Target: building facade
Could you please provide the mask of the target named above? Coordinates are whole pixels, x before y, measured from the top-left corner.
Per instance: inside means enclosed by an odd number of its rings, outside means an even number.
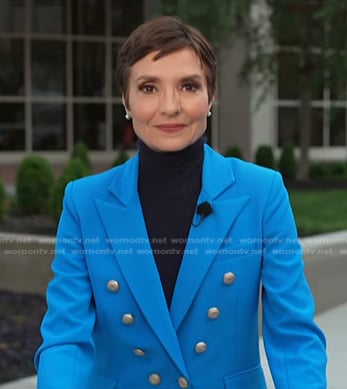
[[[118,48],[132,29],[140,23],[160,13],[160,0],[0,0],[0,174],[8,185],[14,182],[17,166],[26,154],[35,153],[47,157],[58,171],[66,164],[74,144],[80,140],[88,145],[95,172],[109,167],[121,148],[133,148],[135,140],[134,134],[125,118],[120,96],[114,76]],[[246,47],[239,44],[228,50],[224,50],[220,63],[218,98],[213,108],[213,115],[209,121],[208,138],[213,147],[223,152],[231,145],[238,145],[246,158],[251,160],[257,147],[261,144],[269,144],[278,150],[287,140],[298,141],[298,100],[290,79],[290,59],[284,61],[282,69],[286,76],[279,75],[279,87],[259,108],[255,109],[254,99],[258,92],[251,87],[240,83],[238,75]],[[347,159],[346,101],[334,101],[332,92],[324,90],[314,102],[312,150],[314,158]],[[328,118],[330,105],[334,103],[339,110],[333,121]]]

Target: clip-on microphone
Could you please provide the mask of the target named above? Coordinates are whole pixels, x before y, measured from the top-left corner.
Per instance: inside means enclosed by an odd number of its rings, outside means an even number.
[[[191,224],[195,227],[199,226],[203,219],[212,214],[213,210],[213,209],[210,203],[206,201],[205,202],[198,204],[195,214],[199,215],[199,219],[197,223],[192,222],[194,223]]]

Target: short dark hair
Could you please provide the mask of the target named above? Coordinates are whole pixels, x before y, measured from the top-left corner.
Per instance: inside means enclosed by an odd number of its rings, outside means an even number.
[[[122,94],[127,101],[128,84],[131,66],[144,57],[154,51],[158,51],[157,55],[153,58],[156,60],[164,56],[184,48],[188,47],[192,48],[200,60],[206,75],[209,100],[211,101],[215,93],[216,87],[216,68],[217,62],[213,47],[204,35],[197,29],[185,23],[176,17],[170,16],[161,16],[146,22],[140,25],[133,31],[120,48],[118,55],[116,73],[117,80]]]

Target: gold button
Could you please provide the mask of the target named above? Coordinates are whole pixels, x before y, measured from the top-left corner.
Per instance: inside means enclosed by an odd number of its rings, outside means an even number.
[[[211,319],[217,319],[220,315],[220,310],[216,307],[210,307],[212,308],[208,309],[208,317]]]
[[[109,290],[113,292],[117,292],[119,289],[119,285],[118,281],[114,280],[109,280],[107,284],[108,291]]]
[[[149,382],[153,385],[159,385],[161,382],[161,378],[159,374],[154,373],[149,376]]]
[[[180,378],[179,376],[178,383],[180,387],[180,388],[184,389],[188,387],[189,385],[188,381],[185,377],[181,376]]]
[[[205,352],[207,348],[207,344],[205,342],[199,341],[201,342],[196,343],[195,348],[195,352],[198,353],[203,353]]]
[[[234,273],[232,272],[226,272],[223,277],[223,280],[224,284],[229,285],[233,283],[235,281],[236,277]]]
[[[134,320],[134,318],[132,314],[127,313],[122,316],[122,321],[123,323],[128,325],[133,324]]]
[[[134,354],[138,356],[145,356],[145,352],[144,350],[139,348],[135,348],[134,350]]]

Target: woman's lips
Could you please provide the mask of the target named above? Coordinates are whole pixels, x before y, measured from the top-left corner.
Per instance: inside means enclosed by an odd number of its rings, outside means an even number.
[[[174,123],[170,124],[162,124],[155,126],[160,130],[166,132],[177,132],[181,130],[185,127],[185,125],[181,123]]]

